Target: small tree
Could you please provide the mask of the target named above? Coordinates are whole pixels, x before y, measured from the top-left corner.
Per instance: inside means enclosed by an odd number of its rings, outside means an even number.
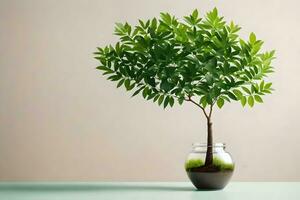
[[[175,99],[180,105],[184,102],[189,102],[195,105],[204,113],[207,123],[207,150],[205,162],[205,166],[212,166],[213,159],[212,148],[213,142],[211,117],[214,105],[222,108],[225,102],[238,101],[244,106],[248,103],[251,108],[255,102],[262,103],[262,96],[272,92],[271,83],[264,80],[266,76],[274,71],[271,62],[274,57],[274,51],[264,52],[260,51],[263,41],[257,39],[254,33],[250,34],[248,42],[241,39],[237,33],[241,28],[232,22],[228,24],[219,16],[216,8],[206,14],[205,18],[199,18],[197,9],[193,11],[191,15],[185,16],[183,22],[167,13],[161,13],[159,21],[155,18],[145,21],[139,20],[139,24],[133,28],[127,23],[116,23],[115,34],[121,37],[114,47],[110,45],[103,48],[98,48],[95,58],[101,62],[97,69],[104,71],[103,75],[109,75],[108,80],[117,81],[117,87],[124,85],[127,91],[135,89],[133,96],[141,93],[145,99],[152,100],[165,108],[174,105]]]

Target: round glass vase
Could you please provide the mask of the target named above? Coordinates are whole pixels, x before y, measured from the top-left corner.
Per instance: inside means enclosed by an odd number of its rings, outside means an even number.
[[[226,186],[230,179],[233,173],[234,169],[234,163],[230,154],[225,151],[225,144],[221,143],[214,143],[209,149],[213,151],[208,151],[208,147],[206,143],[194,143],[190,152],[187,157],[185,164],[185,169],[189,178],[193,184],[197,189],[204,190],[215,190],[222,189]],[[212,152],[209,156],[207,152]],[[207,156],[210,158],[207,160]]]

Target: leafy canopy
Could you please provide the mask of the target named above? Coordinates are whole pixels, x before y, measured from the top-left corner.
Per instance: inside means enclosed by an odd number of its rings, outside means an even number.
[[[232,22],[227,24],[218,14],[216,7],[206,14],[204,18],[200,18],[196,9],[191,15],[185,16],[183,22],[167,13],[161,13],[159,20],[155,18],[145,21],[139,20],[139,25],[133,27],[127,23],[116,23],[115,34],[121,38],[114,47],[110,45],[103,48],[98,48],[95,58],[101,62],[97,69],[102,70],[104,75],[108,75],[108,80],[117,81],[117,87],[124,85],[128,91],[134,90],[132,97],[140,93],[143,97],[165,107],[174,105],[176,99],[180,105],[185,101],[192,101],[204,109],[207,105],[212,106],[216,103],[220,109],[225,102],[240,101],[244,107],[247,103],[251,108],[255,102],[262,103],[262,96],[272,91],[272,83],[264,80],[266,76],[274,71],[271,62],[274,57],[274,51],[261,52],[263,41],[257,39],[254,33],[250,34],[248,41],[241,39],[238,34],[240,27]]]

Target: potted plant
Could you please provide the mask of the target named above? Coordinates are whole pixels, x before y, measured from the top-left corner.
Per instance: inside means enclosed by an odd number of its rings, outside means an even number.
[[[222,108],[225,102],[238,101],[244,106],[248,104],[251,108],[256,103],[263,103],[262,97],[272,91],[272,83],[265,80],[268,74],[273,72],[271,62],[274,57],[274,51],[261,52],[262,41],[257,39],[254,33],[250,34],[248,41],[241,39],[238,34],[240,27],[232,22],[226,23],[223,18],[218,15],[216,7],[202,18],[198,17],[198,11],[194,10],[191,15],[187,16],[181,21],[167,13],[161,13],[160,19],[153,18],[145,21],[139,20],[139,24],[133,27],[127,23],[116,23],[115,34],[121,38],[114,46],[109,45],[103,48],[98,48],[95,58],[101,62],[97,69],[102,70],[104,75],[108,75],[108,80],[115,81],[118,87],[125,86],[127,91],[134,90],[132,97],[140,93],[147,100],[151,100],[164,108],[173,106],[176,100],[180,106],[185,102],[194,104],[204,114],[207,125],[207,142],[202,144],[195,143],[185,163],[185,168],[193,184],[199,189],[221,189],[226,185],[230,178],[234,169],[234,164],[230,156],[224,149],[224,144],[218,143],[213,143],[212,120],[212,113],[215,106]]]

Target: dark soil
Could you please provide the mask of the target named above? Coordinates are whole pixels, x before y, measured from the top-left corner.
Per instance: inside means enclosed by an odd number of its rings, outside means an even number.
[[[233,173],[233,170],[221,170],[216,166],[211,165],[209,166],[205,166],[194,168],[187,170],[187,173],[191,181],[197,189],[202,190],[216,190],[221,189],[225,187],[229,181]]]

